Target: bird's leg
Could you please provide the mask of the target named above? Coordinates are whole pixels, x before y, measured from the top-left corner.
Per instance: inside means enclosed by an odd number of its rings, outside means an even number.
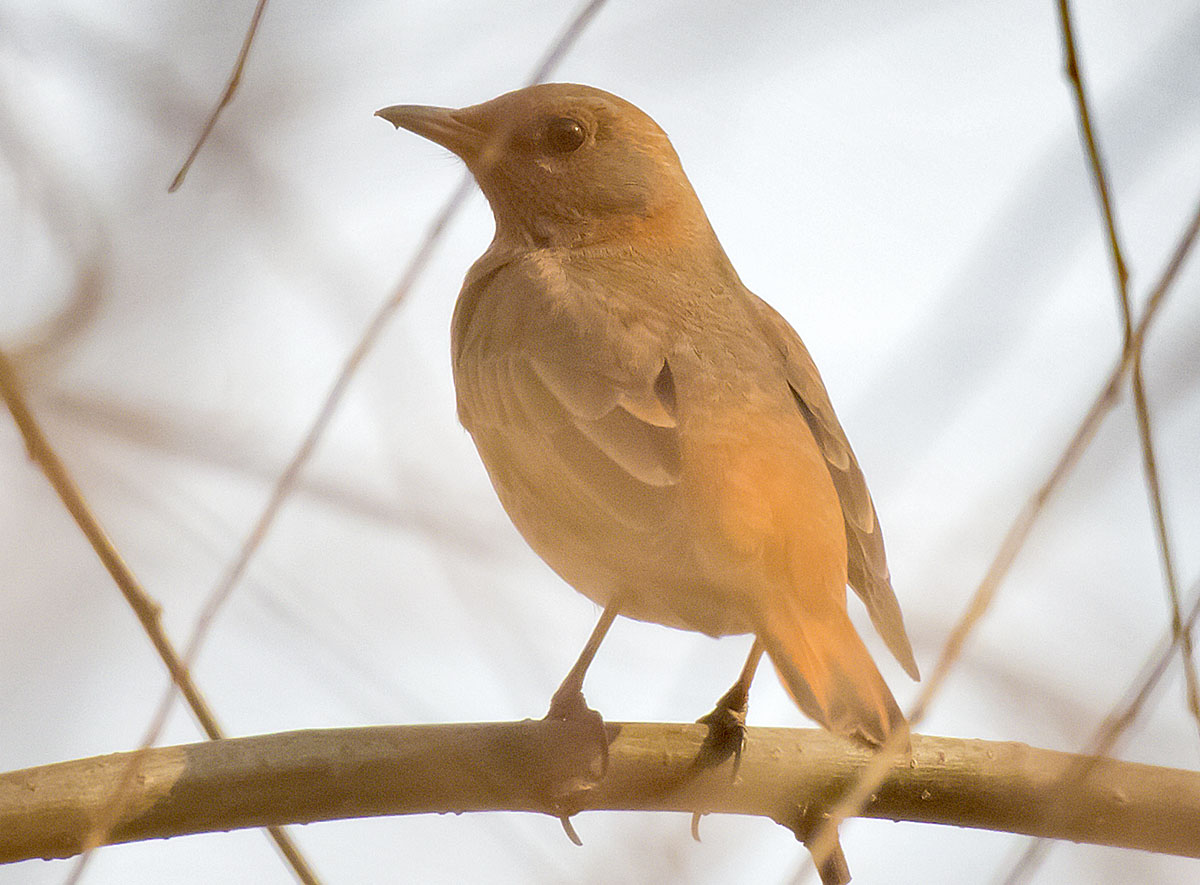
[[[587,791],[602,778],[607,769],[609,759],[607,734],[601,714],[588,707],[582,691],[584,677],[601,643],[619,612],[621,599],[615,596],[607,605],[577,660],[552,697],[549,709],[543,720],[573,721],[581,722],[594,730],[598,751],[598,770],[589,770],[585,776],[570,778],[552,799],[564,831],[574,844],[582,844],[569,819],[574,811],[572,797]]]
[[[614,599],[607,605],[577,660],[552,697],[550,707],[545,719],[574,719],[583,711],[591,712],[587,706],[582,694],[582,684],[587,671],[599,647],[619,612],[619,600]]]
[[[689,777],[705,770],[719,765],[731,755],[735,758],[730,780],[736,778],[740,766],[745,734],[745,725],[749,690],[765,649],[760,640],[756,637],[744,666],[736,682],[718,701],[714,709],[696,721],[708,727],[708,731],[699,751],[689,767]],[[690,828],[694,839],[700,842],[699,825],[703,811],[694,811]]]
[[[732,754],[734,758],[732,777],[736,778],[740,764],[745,735],[745,721],[750,687],[765,649],[761,641],[756,638],[746,662],[736,682],[719,700],[714,710],[702,717],[697,721],[708,726],[708,732],[698,754],[692,765],[693,769],[700,770],[719,765]]]
[[[601,643],[619,612],[621,599],[615,598],[609,602],[575,663],[553,696],[545,720],[580,721],[592,723],[600,733],[602,750],[601,774],[606,770],[608,761],[607,742],[601,715],[588,707],[582,692],[582,684],[587,671]]]

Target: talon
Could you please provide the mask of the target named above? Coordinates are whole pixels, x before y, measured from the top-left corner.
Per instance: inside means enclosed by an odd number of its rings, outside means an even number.
[[[696,842],[700,842],[699,826],[703,813],[698,811],[693,813],[691,823],[691,835]]]
[[[576,846],[582,847],[583,843],[572,823],[570,817],[566,815],[561,815],[559,820],[566,835]]]

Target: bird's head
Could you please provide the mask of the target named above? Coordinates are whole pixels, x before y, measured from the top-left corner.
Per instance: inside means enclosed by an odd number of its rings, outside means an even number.
[[[465,161],[492,207],[497,227],[497,239],[539,246],[565,246],[631,237],[671,238],[711,231],[667,135],[651,118],[631,103],[604,91],[587,86],[555,83],[519,89],[481,104],[458,109],[410,105],[391,106],[376,112],[379,117],[446,147]]]

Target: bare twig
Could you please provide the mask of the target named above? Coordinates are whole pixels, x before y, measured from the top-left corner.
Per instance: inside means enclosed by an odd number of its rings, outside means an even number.
[[[1108,756],[1125,730],[1136,720],[1141,710],[1166,672],[1182,636],[1193,630],[1200,617],[1200,579],[1188,594],[1195,599],[1180,633],[1172,628],[1148,658],[1139,675],[1127,692],[1125,698],[1107,717],[1089,743],[1082,758],[1090,760]],[[1028,844],[1002,881],[1006,885],[1016,885],[1027,880],[1042,860],[1051,843],[1044,838],[1039,837]],[[1089,775],[1089,765],[1079,765],[1069,772],[1059,788],[1064,795],[1074,791],[1076,783]]]
[[[1194,653],[1194,639],[1189,629],[1185,629],[1181,617],[1181,601],[1176,567],[1166,520],[1160,476],[1153,444],[1149,408],[1142,375],[1142,349],[1135,350],[1131,380],[1144,468],[1162,569],[1170,605],[1171,629],[1177,634],[1185,678],[1186,703],[1196,726],[1200,730],[1200,695]]]
[[[68,177],[47,155],[25,139],[13,122],[20,116],[6,101],[7,96],[0,89],[0,118],[6,121],[0,128],[0,153],[17,174],[23,197],[34,203],[47,232],[60,246],[63,253],[72,256],[67,300],[46,319],[23,335],[24,340],[10,345],[8,351],[10,364],[24,369],[50,355],[60,355],[90,327],[103,305],[109,273],[108,261],[112,251],[107,232],[96,207],[79,188],[71,187],[63,181]]]
[[[240,84],[250,49],[255,37],[268,0],[258,0],[227,84],[201,131],[189,154],[177,172],[168,189],[169,194],[178,190],[199,153],[213,130],[220,115],[232,100]]]
[[[608,723],[609,767],[601,781],[580,788],[579,776],[596,752],[586,723],[530,719],[512,723],[395,726],[294,732],[151,750],[132,798],[111,834],[121,842],[284,822],[296,823],[381,815],[507,810],[562,815],[565,802],[572,810],[639,810],[746,814],[770,817],[803,838],[807,808],[858,779],[872,752],[817,729],[749,728],[738,779],[723,768],[696,774],[693,762],[707,731],[701,724]],[[1110,760],[1095,760],[1086,783],[1066,797],[1055,792],[1061,776],[1084,758],[1014,743],[913,735],[912,760],[894,764],[862,814],[872,817],[1002,830],[1200,857],[1200,773]],[[0,862],[75,854],[86,831],[79,822],[103,804],[128,764],[128,753],[52,765],[0,775]]]
[[[1117,403],[1120,384],[1131,366],[1133,355],[1141,348],[1148,329],[1200,234],[1200,205],[1199,201],[1191,220],[1184,230],[1161,276],[1151,292],[1142,315],[1133,331],[1131,347],[1123,347],[1117,362],[1049,475],[1027,501],[1003,540],[1000,548],[947,641],[933,671],[925,682],[907,717],[914,728],[921,720],[962,651],[968,636],[990,605],[999,587],[1049,499],[1083,454],[1102,421]],[[818,864],[836,844],[837,825],[855,815],[882,781],[893,762],[905,754],[904,736],[901,732],[884,745],[853,788],[840,799],[811,841],[810,850]]]
[[[1124,347],[1133,353],[1131,384],[1144,470],[1169,603],[1172,629],[1177,632],[1185,675],[1187,703],[1193,718],[1200,728],[1200,688],[1198,688],[1192,637],[1182,629],[1181,604],[1177,576],[1162,499],[1161,481],[1153,444],[1152,427],[1142,372],[1143,346],[1134,347],[1131,298],[1129,292],[1129,273],[1117,228],[1115,204],[1111,196],[1107,173],[1091,118],[1090,105],[1078,55],[1069,0],[1057,0],[1065,60],[1065,70],[1073,90],[1081,134],[1087,151],[1090,169],[1106,230],[1115,283],[1122,317]]]
[[[193,679],[189,670],[162,628],[159,605],[146,593],[118,552],[84,499],[81,492],[42,430],[26,401],[14,368],[6,356],[0,351],[0,392],[22,435],[30,457],[41,469],[125,598],[170,674],[173,686],[177,687],[208,737],[213,740],[225,737],[216,718]],[[269,832],[301,881],[316,883],[315,878],[287,833],[279,827],[270,827]],[[94,823],[93,832],[107,832],[112,822],[101,814],[84,820]],[[129,781],[121,786],[128,789],[138,768],[131,764],[124,775]],[[113,803],[107,814],[114,819],[123,811],[118,803]]]
[[[1104,165],[1091,121],[1091,116],[1085,82],[1081,75],[1068,0],[1057,0],[1063,44],[1065,71],[1073,89],[1080,127],[1105,225],[1123,323],[1123,339],[1128,345],[1133,329],[1132,313],[1128,291],[1129,274],[1124,258],[1117,229],[1114,206],[1111,200]]]

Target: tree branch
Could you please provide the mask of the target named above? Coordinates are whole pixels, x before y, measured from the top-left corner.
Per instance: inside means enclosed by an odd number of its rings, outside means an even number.
[[[528,720],[524,722],[380,727],[302,731],[153,749],[140,761],[136,787],[109,836],[116,843],[241,828],[384,815],[481,811],[533,811],[558,816],[584,810],[646,810],[764,815],[802,835],[805,823],[854,783],[873,753],[818,730],[750,728],[738,780],[730,782],[728,766],[696,774],[691,767],[706,730],[700,725],[609,723],[610,768],[597,784],[586,777],[597,756],[586,725]],[[912,759],[896,763],[862,814],[869,817],[968,826],[1200,858],[1200,773],[1043,750],[1019,744],[914,735]],[[78,854],[95,816],[101,812],[134,754],[122,753],[0,774],[0,863]],[[1089,775],[1064,794],[1062,777],[1086,764]]]
[[[231,102],[240,85],[249,53],[265,10],[267,0],[258,0],[253,13],[227,84],[205,123],[190,152],[168,187],[168,193],[174,193],[179,189],[199,153],[214,129],[220,115]]]

